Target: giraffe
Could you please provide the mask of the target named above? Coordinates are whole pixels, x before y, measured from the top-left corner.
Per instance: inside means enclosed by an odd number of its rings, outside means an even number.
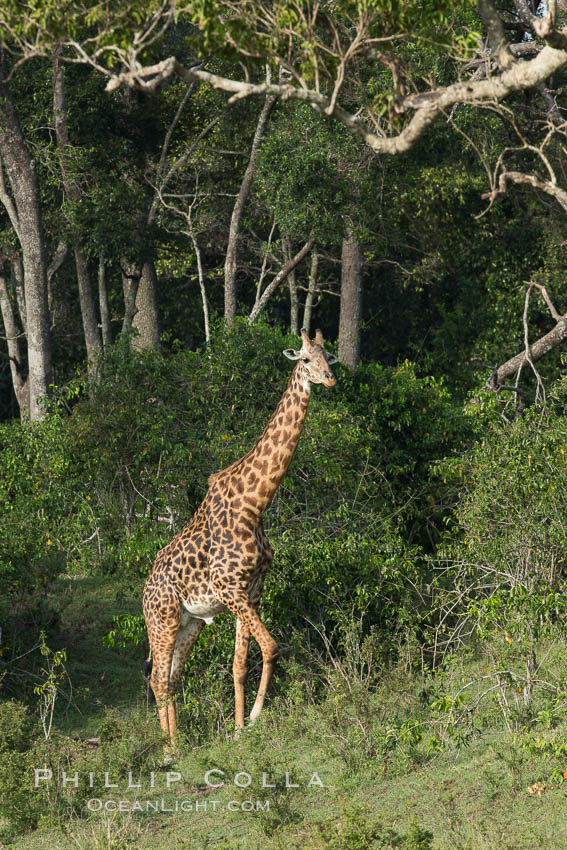
[[[244,725],[244,690],[250,634],[255,638],[261,649],[263,665],[260,686],[249,718],[252,723],[261,712],[278,651],[277,644],[261,620],[257,611],[263,590],[265,576],[272,562],[273,550],[264,532],[262,518],[291,461],[303,428],[312,382],[334,387],[336,380],[329,367],[337,360],[324,349],[322,333],[318,329],[313,342],[303,328],[301,350],[287,349],[282,354],[297,363],[291,374],[287,387],[264,431],[251,450],[230,466],[210,476],[205,498],[186,526],[158,554],[144,590],[143,609],[150,645],[150,655],[145,665],[156,700],[167,754],[176,747],[176,710],[175,697],[185,663],[205,624],[212,623],[214,616],[228,609],[237,617],[233,669],[235,704],[235,727],[238,734]]]

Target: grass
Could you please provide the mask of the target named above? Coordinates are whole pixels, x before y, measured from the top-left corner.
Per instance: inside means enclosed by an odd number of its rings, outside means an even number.
[[[232,770],[226,771],[227,787],[220,789],[205,788],[203,763],[217,764],[222,748],[217,744],[201,749],[197,763],[192,754],[185,754],[172,769],[182,774],[183,780],[167,789],[165,772],[158,776],[155,789],[141,791],[140,800],[164,800],[164,808],[170,810],[183,803],[191,809],[147,814],[96,813],[85,819],[70,821],[66,830],[53,829],[19,837],[12,846],[32,850],[81,847],[192,848],[322,848],[328,846],[339,847],[350,811],[364,828],[381,823],[399,837],[405,835],[412,820],[433,833],[432,847],[438,850],[468,850],[567,847],[565,828],[566,791],[560,786],[552,786],[539,796],[528,796],[527,789],[540,774],[540,764],[526,760],[513,770],[502,756],[500,748],[513,747],[513,741],[504,738],[478,742],[460,754],[444,754],[401,775],[376,777],[374,769],[361,770],[348,790],[344,788],[340,764],[331,762],[310,740],[296,740],[293,747],[285,736],[293,734],[291,721],[269,724],[259,736],[266,746],[278,747],[301,789],[262,790],[262,759],[250,753],[250,741],[228,745],[232,751],[231,761],[250,771],[253,778],[250,788],[242,789],[235,785]],[[306,788],[303,764],[317,765],[326,788]],[[249,811],[241,806],[247,801],[271,801],[270,812]],[[121,788],[119,799],[133,799],[132,793]],[[282,783],[281,774],[268,775],[268,781]],[[379,847],[384,845],[367,842],[360,847]]]
[[[69,773],[79,770],[79,782],[86,786],[90,769],[101,779],[92,795],[83,788],[79,803],[72,812],[73,788],[63,789],[56,804],[53,795],[39,806],[39,821],[33,830],[18,833],[4,828],[2,847],[49,850],[165,850],[170,847],[263,850],[294,850],[396,848],[404,850],[527,850],[540,847],[567,848],[567,785],[561,778],[567,764],[561,726],[547,729],[533,721],[513,734],[506,727],[495,703],[487,702],[470,736],[435,739],[435,697],[475,671],[479,659],[464,660],[443,675],[424,683],[420,677],[401,668],[390,671],[373,691],[344,687],[329,674],[327,697],[314,704],[297,696],[275,698],[256,724],[235,741],[226,729],[193,747],[184,744],[174,764],[163,765],[154,706],[150,705],[147,719],[141,667],[144,649],[108,649],[100,643],[116,612],[136,612],[138,602],[121,598],[118,584],[109,578],[66,579],[57,596],[64,599],[56,643],[67,647],[67,665],[77,698],[73,707],[58,714],[52,748],[44,757]],[[88,752],[85,744],[72,739],[100,736],[102,745]],[[41,765],[42,744],[36,744],[26,769]],[[137,811],[116,811],[116,801],[140,802]],[[427,733],[416,739],[408,730],[421,721]],[[88,799],[102,799],[103,811],[89,811]],[[118,788],[102,788],[104,771]],[[128,769],[132,770],[132,784],[142,783],[142,789],[128,788]],[[394,743],[386,733],[397,730]]]
[[[106,709],[110,707],[125,711],[145,699],[145,681],[143,675],[143,661],[146,655],[146,648],[122,648],[105,646],[101,639],[112,628],[112,618],[119,614],[140,612],[141,603],[125,590],[122,583],[110,577],[68,577],[58,580],[52,596],[57,600],[59,619],[58,629],[50,644],[53,649],[65,648],[67,655],[67,667],[70,672],[74,695],[68,709],[58,717],[58,730],[62,733],[87,737],[96,735]],[[140,599],[142,590],[140,586],[138,595]]]

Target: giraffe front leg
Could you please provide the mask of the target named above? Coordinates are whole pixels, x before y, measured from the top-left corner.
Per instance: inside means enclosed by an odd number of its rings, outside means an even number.
[[[262,647],[263,661],[262,676],[255,702],[250,715],[250,724],[254,723],[258,716],[262,711],[266,694],[273,672],[274,667],[279,653],[277,644],[266,629],[266,634],[272,643],[265,642],[266,653]],[[268,540],[264,536],[264,544],[267,551],[267,558],[264,559],[264,568],[260,583],[256,590],[256,597],[250,601],[257,616],[257,611],[263,589],[264,577],[272,562],[273,552]]]
[[[238,733],[244,726],[245,705],[244,686],[247,674],[247,658],[249,645],[250,629],[244,625],[240,619],[237,620],[235,643],[235,650],[233,666],[233,671],[235,698],[235,726]]]

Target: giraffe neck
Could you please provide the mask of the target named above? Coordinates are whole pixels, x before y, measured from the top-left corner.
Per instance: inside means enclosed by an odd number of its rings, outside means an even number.
[[[287,387],[263,433],[249,453],[236,464],[231,480],[234,490],[243,496],[248,510],[259,518],[269,505],[292,459],[301,434],[310,397],[310,382],[303,373],[302,364],[298,363],[291,375]]]

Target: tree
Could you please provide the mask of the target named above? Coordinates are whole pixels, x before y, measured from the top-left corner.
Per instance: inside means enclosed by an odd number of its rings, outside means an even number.
[[[339,358],[354,368],[358,363],[362,276],[362,264],[349,262],[355,248],[362,257],[362,240],[369,232],[370,222],[381,216],[375,190],[378,161],[356,142],[341,126],[328,121],[323,122],[303,104],[293,104],[275,117],[269,134],[262,147],[258,168],[257,193],[272,212],[287,240],[298,238],[307,231],[315,235],[317,246],[313,249],[305,296],[302,326],[309,330],[314,309],[318,308],[324,296],[330,292],[341,297],[341,318],[339,322]],[[340,286],[336,280],[336,268],[342,261],[342,282]],[[353,236],[355,228],[359,242]]]
[[[351,223],[365,253],[365,311],[375,319],[379,312],[393,315],[403,339],[386,334],[387,357],[410,356],[427,346],[447,344],[445,359],[463,373],[454,345],[468,354],[474,332],[468,330],[463,348],[459,310],[464,308],[465,273],[458,273],[459,304],[448,288],[448,254],[440,245],[450,226],[437,227],[438,237],[424,211],[436,206],[418,197],[423,180],[447,202],[451,187],[436,187],[432,172],[454,156],[448,140],[453,128],[475,140],[474,127],[494,127],[494,102],[482,112],[460,108],[460,103],[487,104],[489,98],[506,98],[504,109],[517,117],[536,101],[544,104],[554,97],[542,75],[545,56],[561,71],[565,60],[558,17],[530,18],[534,41],[523,39],[526,4],[517,2],[498,14],[490,2],[450,4],[446,2],[369,3],[340,1],[333,4],[196,2],[174,7],[122,0],[109,12],[90,14],[88,39],[80,18],[92,9],[84,1],[67,4],[44,0],[33,17],[6,3],[0,28],[18,63],[33,55],[48,55],[56,40],[65,40],[67,60],[92,65],[109,80],[111,110],[122,110],[134,143],[115,158],[125,164],[130,153],[136,165],[116,170],[99,193],[89,217],[84,214],[90,198],[76,212],[82,218],[81,239],[89,257],[134,265],[126,292],[137,299],[125,312],[125,326],[140,324],[138,344],[145,345],[142,318],[156,312],[141,306],[156,299],[142,297],[143,263],[149,258],[160,274],[167,268],[186,269],[189,281],[205,281],[212,308],[220,307],[219,271],[230,266],[235,251],[222,258],[230,212],[226,198],[243,186],[239,168],[215,170],[211,155],[203,153],[198,170],[185,154],[205,116],[196,109],[198,123],[182,122],[164,157],[159,153],[172,106],[180,78],[188,91],[202,81],[233,94],[233,121],[241,122],[248,96],[279,97],[257,152],[245,212],[234,206],[242,250],[238,275],[251,321],[268,302],[272,320],[281,319],[280,273],[314,236],[318,263],[317,294],[313,300],[318,322],[326,328],[336,326],[337,311],[328,293],[339,295],[338,271],[345,223]],[[151,224],[148,210],[178,187],[163,181],[182,162],[176,173],[185,190],[199,171],[200,187],[220,181],[208,201],[194,206],[192,227],[200,254],[199,270],[191,236],[170,242],[182,247],[183,259],[172,261],[159,215]],[[305,265],[291,267],[294,325],[304,296],[307,309],[311,301]],[[444,342],[426,324],[438,309],[451,310],[455,322],[443,324]],[[229,154],[249,156],[242,142],[253,135],[248,125]],[[385,167],[384,156],[404,151],[403,169]],[[396,214],[400,225],[412,231],[412,244],[403,245],[394,228]],[[530,172],[508,162],[506,181]],[[514,99],[514,92],[538,82],[533,95]],[[127,198],[107,215],[118,186]],[[191,64],[192,56],[214,54],[206,65]],[[296,160],[285,147],[285,135],[293,136]],[[276,84],[264,82],[266,63],[271,67]],[[182,54],[180,33],[189,38],[191,50]],[[481,289],[484,265],[475,260],[479,280],[473,283]],[[471,261],[473,245],[454,254]],[[149,119],[144,128],[144,144],[137,138],[142,118]],[[410,167],[415,185],[409,188],[403,172]],[[147,292],[155,297],[155,276],[151,276]],[[487,32],[488,49],[480,41],[480,30]],[[381,303],[376,293],[388,287],[387,296]],[[375,207],[368,188],[374,179]],[[480,191],[476,174],[470,192]],[[422,163],[429,163],[430,174],[423,176]],[[446,119],[433,124],[447,106]],[[240,59],[242,66],[230,65],[225,60]],[[402,302],[412,296],[410,312]],[[176,309],[167,303],[168,319]],[[440,257],[447,267],[439,272]],[[377,263],[385,273],[376,276]]]
[[[342,0],[327,7],[315,1],[285,0],[276,4],[254,0],[191,0],[185,3],[142,4],[137,0],[123,0],[103,16],[94,16],[95,32],[80,27],[90,6],[79,0],[66,4],[46,0],[42,6],[43,16],[23,13],[18,3],[9,4],[0,23],[0,33],[24,58],[48,50],[53,39],[63,34],[77,61],[90,63],[109,78],[109,91],[124,84],[152,91],[174,73],[189,81],[199,80],[233,94],[231,101],[256,95],[299,100],[342,123],[377,153],[396,155],[410,149],[433,122],[457,104],[497,103],[513,93],[539,86],[567,64],[567,30],[560,29],[555,1],[549,4],[548,14],[533,24],[540,43],[507,42],[499,14],[491,0],[477,0],[477,18],[471,0],[455,4],[445,0],[425,4],[417,0],[397,0],[393,3]],[[151,63],[152,52],[166,31],[182,21],[195,25],[194,43],[198,48],[223,50],[254,68],[267,61],[285,71],[285,78],[273,83],[223,77],[196,66],[185,67],[175,54]],[[446,84],[437,71],[429,80],[421,78],[419,63],[413,65],[406,55],[430,52],[432,42],[440,59],[456,56],[461,62],[462,76]],[[486,30],[495,62],[486,64],[482,73],[463,76],[468,62],[478,54],[481,23]],[[513,0],[516,19],[530,14],[526,0]],[[370,83],[378,77],[382,85],[378,89]],[[341,98],[353,106],[351,110],[341,105]],[[392,77],[388,85],[383,85],[388,74]]]
[[[56,136],[64,193],[71,202],[78,203],[82,193],[72,173],[71,145],[67,125],[67,114],[62,45],[56,45],[53,61],[53,107]],[[101,335],[98,328],[98,323],[87,258],[78,241],[78,234],[74,234],[74,253],[80,304],[89,372],[96,375],[97,361],[102,349]]]
[[[347,227],[342,246],[342,264],[339,330],[339,344],[338,355],[341,362],[354,370],[358,365],[360,353],[360,328],[362,304],[362,271],[363,259],[361,246],[355,234]]]
[[[3,273],[0,277],[0,312],[5,330],[12,383],[21,416],[24,417],[29,414],[29,385],[24,374],[24,362],[22,348],[20,341],[21,334],[17,323],[8,280]]]
[[[268,122],[271,111],[276,101],[275,97],[267,96],[260,114],[251,146],[248,164],[240,186],[231,217],[225,263],[225,319],[228,324],[233,320],[236,314],[236,291],[237,249],[241,219],[246,201],[250,192],[260,143]],[[271,78],[268,71],[267,79]]]
[[[29,404],[29,415],[32,421],[42,419],[45,412],[45,401],[49,394],[52,377],[50,327],[47,292],[47,267],[44,240],[40,193],[35,165],[26,142],[6,78],[7,70],[5,66],[0,67],[0,199],[8,215],[21,247],[23,270],[27,344],[27,388],[19,384],[14,385],[20,405]]]
[[[509,129],[509,137],[516,143],[508,143],[498,151],[493,168],[489,168],[490,157],[484,154],[484,162],[490,181],[490,191],[482,196],[489,201],[488,212],[498,198],[506,193],[510,185],[530,187],[540,199],[551,198],[563,212],[567,212],[567,192],[561,185],[564,152],[563,143],[567,134],[563,107],[557,93],[551,90],[552,81],[537,86],[538,99],[530,98],[521,110],[512,110],[498,104],[493,107],[503,122]],[[526,366],[535,374],[539,393],[539,376],[534,364],[561,344],[567,339],[567,314],[562,315],[555,309],[545,285],[531,279],[527,284],[523,317],[523,350],[495,367],[487,383],[498,391],[514,380],[517,392],[522,369]],[[496,14],[494,10],[485,15],[489,42],[496,62],[502,67],[508,67],[513,61],[512,45],[508,44],[505,35],[505,28],[513,27],[517,38],[521,37],[523,43],[533,47],[538,36],[545,36],[555,18],[557,4],[551,3],[545,17],[541,6],[531,8],[527,2],[515,2],[515,16],[507,12]],[[531,294],[538,290],[556,325],[531,344],[528,317]],[[549,279],[549,272],[544,268],[539,272]]]
[[[153,89],[173,73],[187,80],[199,79],[231,94],[230,103],[253,95],[303,101],[321,114],[335,118],[376,153],[394,155],[409,151],[438,117],[449,114],[460,104],[480,105],[500,102],[519,91],[536,88],[556,123],[562,119],[546,82],[567,65],[567,29],[562,29],[556,1],[551,3],[540,18],[524,0],[514,0],[511,12],[500,12],[490,0],[478,0],[474,17],[472,4],[403,2],[392,3],[340,2],[326,8],[315,2],[282,2],[275,5],[262,2],[223,0],[216,2],[189,3],[180,11],[199,25],[204,46],[224,49],[250,67],[244,78],[230,79],[201,68],[185,68],[174,55],[154,64],[139,62],[144,49],[144,34],[155,30],[138,26],[128,54],[123,48],[115,50],[124,70],[117,72],[104,66],[99,46],[90,51],[88,58],[110,77],[109,89],[125,84]],[[256,66],[267,61],[286,73],[276,84],[253,81]],[[449,73],[438,70],[452,52],[460,61],[461,68],[453,63]],[[437,66],[427,68],[432,41],[436,44]],[[481,27],[485,30],[489,50],[479,49]],[[154,19],[167,24],[170,7]],[[535,38],[526,42],[526,30]]]
[[[253,324],[259,314],[264,308],[268,300],[274,291],[286,280],[289,275],[298,265],[301,261],[311,250],[314,244],[314,237],[311,237],[295,255],[285,263],[281,270],[277,273],[262,293],[261,296],[258,289],[258,296],[248,319],[249,324]]]
[[[147,260],[142,266],[136,298],[136,311],[133,318],[132,327],[138,332],[132,342],[133,346],[141,350],[159,346],[160,339],[159,328],[158,293],[158,284],[155,266],[153,260]]]
[[[152,91],[174,73],[188,81],[201,80],[232,94],[231,101],[251,96],[271,96],[304,101],[319,113],[333,117],[361,139],[376,153],[399,154],[411,149],[430,125],[458,103],[482,104],[500,101],[513,93],[538,86],[567,64],[567,33],[557,25],[556,3],[550,3],[548,14],[537,22],[538,44],[507,42],[499,15],[491,0],[477,0],[477,18],[471,0],[456,4],[443,0],[425,4],[417,0],[397,0],[393,3],[342,0],[327,7],[317,1],[284,0],[276,4],[254,0],[209,0],[143,5],[136,0],[124,0],[98,23],[98,33],[81,38],[79,22],[85,11],[83,3],[47,3],[44,21],[15,10],[5,13],[2,26],[25,56],[46,49],[53,32],[67,32],[66,41],[74,50],[77,61],[90,62],[109,78],[109,91],[125,84]],[[194,43],[205,51],[222,50],[254,68],[267,61],[284,70],[287,78],[276,83],[254,83],[248,77],[231,80],[198,67],[185,67],[174,54],[153,63],[148,60],[160,37],[182,19],[197,26]],[[456,55],[463,71],[478,52],[481,24],[486,29],[495,62],[480,73],[460,77],[455,67],[452,82],[441,79],[438,71],[423,80],[419,67],[420,57],[435,45],[436,56],[443,60]],[[520,19],[527,9],[526,0],[514,0],[515,15]],[[372,78],[380,78],[380,87],[372,86]],[[107,60],[111,53],[115,60],[111,67]]]

